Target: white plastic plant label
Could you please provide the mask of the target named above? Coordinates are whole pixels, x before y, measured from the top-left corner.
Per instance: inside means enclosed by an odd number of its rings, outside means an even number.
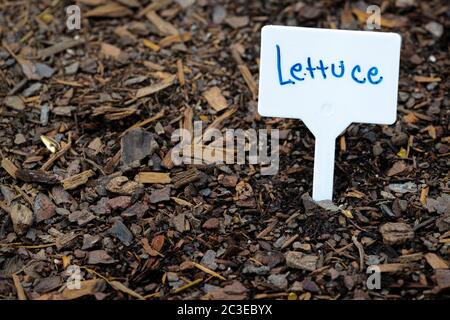
[[[278,26],[265,26],[262,30],[258,112],[263,116],[301,119],[316,138],[314,162],[313,191],[313,200],[332,200],[334,166],[335,142],[337,136],[353,122],[379,124],[393,124],[396,119],[401,38],[398,34],[366,31],[354,31]]]

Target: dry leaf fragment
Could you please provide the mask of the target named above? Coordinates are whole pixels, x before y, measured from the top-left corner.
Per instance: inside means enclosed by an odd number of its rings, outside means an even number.
[[[430,125],[426,127],[426,129],[430,137],[435,140],[437,138],[436,127],[432,125]]]
[[[60,147],[58,143],[53,139],[44,135],[41,135],[40,138],[46,147],[51,153],[55,153]]]
[[[408,158],[408,154],[407,150],[402,147],[398,153],[397,154],[398,157],[403,159]]]
[[[16,234],[20,236],[26,233],[33,222],[34,218],[33,212],[26,206],[19,203],[14,203],[10,209],[10,214],[11,220],[13,224],[13,228]]]
[[[94,295],[95,293],[103,291],[105,285],[105,281],[101,279],[94,279],[88,280],[80,281],[80,287],[76,289],[72,289],[67,287],[61,292],[58,291],[45,294],[37,298],[37,300],[72,300],[80,298],[86,296],[90,295]]]
[[[227,102],[223,95],[222,94],[220,89],[216,86],[215,86],[202,93],[205,99],[206,99],[208,103],[214,110],[218,112],[226,108],[227,108]]]
[[[156,251],[160,252],[162,250],[165,240],[165,239],[164,235],[160,234],[161,235],[156,235],[152,240],[151,245]]]
[[[407,123],[413,124],[419,121],[419,118],[413,113],[410,113],[406,114],[403,118],[403,120]]]
[[[427,186],[421,190],[420,199],[421,204],[425,207],[427,202],[428,193],[429,191],[429,187]]]
[[[387,175],[389,177],[397,175],[401,173],[407,169],[407,166],[405,162],[403,161],[396,161],[393,166],[388,170]]]
[[[141,300],[145,300],[145,298],[141,295],[130,289],[123,284],[117,281],[109,281],[109,284],[115,289],[123,292],[129,294],[129,295]]]
[[[202,265],[195,262],[192,262],[193,266],[201,270],[202,271],[207,273],[222,280],[226,280],[226,278],[225,278],[219,274],[212,270]]]

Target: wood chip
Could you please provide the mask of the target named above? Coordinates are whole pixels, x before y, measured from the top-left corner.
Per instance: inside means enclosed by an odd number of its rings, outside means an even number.
[[[59,42],[54,45],[39,51],[38,55],[40,59],[45,59],[58,53],[66,50],[80,45],[84,43],[84,39],[79,39],[75,40],[71,39],[68,39],[61,42]]]
[[[173,0],[156,0],[152,1],[143,9],[139,12],[138,17],[142,17],[146,14],[151,11],[156,11],[165,7],[172,3]]]
[[[163,159],[162,158],[161,164],[164,168],[168,169],[172,169],[174,166],[174,164],[172,160],[172,150],[168,151],[170,152],[167,152]]]
[[[1,166],[7,171],[9,175],[15,179],[17,179],[17,178],[16,174],[18,169],[14,164],[12,161],[7,158],[3,158],[1,162]]]
[[[178,80],[181,86],[184,86],[185,84],[185,78],[184,73],[182,60],[180,59],[178,59],[177,62],[177,72]]]
[[[414,76],[414,80],[417,82],[422,83],[439,82],[441,81],[441,79],[440,77],[436,77],[418,76]]]
[[[441,258],[437,255],[433,253],[427,253],[426,255],[425,253],[425,258],[428,264],[434,269],[448,269],[449,267],[448,263]]]
[[[85,13],[84,12],[84,17],[123,17],[128,15],[132,15],[133,13],[131,10],[126,7],[114,2],[112,2],[107,4],[99,6]]]
[[[74,175],[63,180],[61,182],[65,190],[71,190],[76,188],[81,185],[85,184],[88,181],[89,177],[93,176],[95,173],[91,170],[87,170],[83,172],[75,175]]]
[[[385,273],[391,273],[403,271],[404,269],[408,267],[408,265],[407,264],[397,263],[392,263],[388,264],[381,264],[376,266],[378,267],[380,272]]]
[[[174,26],[170,23],[161,18],[155,11],[150,11],[146,13],[146,15],[147,19],[156,27],[161,34],[166,35],[178,35],[179,33],[176,27]]]
[[[106,57],[110,57],[116,60],[122,60],[124,57],[124,55],[122,51],[119,47],[106,43],[102,42],[104,43],[101,43],[101,53]]]
[[[18,298],[18,300],[27,300],[27,297],[21,284],[20,277],[15,274],[12,275],[13,280],[16,290]]]
[[[260,239],[265,237],[273,230],[276,225],[278,221],[276,220],[272,222],[269,225],[257,235],[257,238]]]
[[[169,174],[167,173],[155,172],[141,172],[136,175],[135,180],[136,181],[143,184],[166,184],[171,183],[171,179]]]
[[[138,90],[135,97],[137,98],[141,98],[155,93],[164,89],[172,85],[175,81],[177,77],[176,75],[171,75],[171,76],[158,83],[142,88]]]
[[[215,86],[202,93],[204,97],[205,98],[210,106],[217,112],[218,112],[228,107],[226,100],[222,94],[220,89],[216,86]]]
[[[147,39],[144,39],[143,42],[144,46],[145,46],[150,49],[156,52],[157,52],[162,48],[159,45]]]
[[[23,181],[31,183],[36,182],[34,183],[56,184],[60,182],[60,178],[58,175],[50,173],[40,170],[31,170],[20,168],[16,171],[16,174],[17,178]]]
[[[193,168],[189,169],[189,170],[181,172],[175,175],[172,179],[175,188],[180,188],[190,183],[198,181],[201,177],[203,173],[195,168]]]
[[[243,64],[238,66],[239,69],[249,89],[252,94],[253,99],[256,100],[257,98],[257,92],[258,92],[256,83],[247,65]]]
[[[191,207],[195,206],[193,204],[189,203],[189,202],[179,198],[175,197],[171,197],[171,199],[179,205],[184,206]]]
[[[172,45],[173,43],[186,42],[190,40],[191,38],[191,33],[187,32],[186,33],[171,35],[168,36],[164,38],[159,42],[159,46],[162,47],[166,47]]]

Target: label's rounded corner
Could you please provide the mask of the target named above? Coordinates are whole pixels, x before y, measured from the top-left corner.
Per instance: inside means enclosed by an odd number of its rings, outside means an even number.
[[[391,36],[396,39],[399,43],[401,46],[402,40],[402,38],[400,34],[398,33],[393,32],[392,31]]]
[[[264,25],[261,29],[261,33],[263,33],[270,30],[271,29],[273,29],[274,25]]]
[[[258,108],[257,111],[259,115],[259,116],[264,117],[271,117],[271,115],[270,115],[260,108]]]
[[[397,120],[397,112],[396,112],[392,114],[391,118],[386,121],[386,125],[390,125],[394,124]]]

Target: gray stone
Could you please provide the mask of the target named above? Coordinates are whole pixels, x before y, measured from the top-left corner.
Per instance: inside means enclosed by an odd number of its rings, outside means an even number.
[[[183,232],[185,231],[185,226],[186,222],[185,218],[185,214],[179,214],[175,216],[174,216],[172,220],[172,223],[177,231],[182,233]]]
[[[115,260],[104,250],[95,250],[88,253],[88,264],[111,264],[115,262]]]
[[[137,161],[139,161],[152,154],[156,150],[157,146],[152,134],[140,128],[138,128],[130,131],[121,139],[122,161],[123,164],[128,166]]]
[[[56,214],[56,207],[50,199],[49,197],[42,193],[39,193],[35,198],[34,204],[34,208],[33,206],[36,222],[40,222],[41,221],[46,220],[52,217]]]
[[[132,245],[131,244],[133,240],[133,236],[129,229],[120,221],[118,219],[110,229],[108,229],[107,233],[110,234],[118,239],[126,246]]]
[[[37,74],[41,77],[44,78],[49,78],[54,74],[55,70],[45,64],[41,63],[36,63],[35,65]]]
[[[24,135],[20,133],[15,135],[14,143],[18,145],[22,144],[26,142],[26,139]]]
[[[440,38],[442,35],[444,31],[444,29],[443,25],[437,22],[433,21],[425,25],[425,29],[431,33],[434,36],[438,38]]]
[[[252,264],[249,264],[242,269],[242,273],[245,274],[251,274],[264,275],[268,273],[269,273],[270,269],[268,266],[263,266],[265,265],[260,266],[256,266]]]
[[[288,282],[286,278],[286,275],[279,275],[273,274],[268,277],[268,282],[271,287],[278,290],[286,290],[288,286]]]
[[[300,269],[308,271],[312,271],[316,270],[317,266],[318,257],[314,255],[303,254],[303,253],[295,251],[289,251],[286,255],[286,262],[287,266],[291,268]]]
[[[96,235],[92,236],[88,234],[83,235],[83,239],[82,250],[86,250],[90,249],[96,245],[100,240],[101,239],[100,236]]]
[[[23,91],[23,96],[25,97],[29,97],[35,95],[42,87],[42,83],[38,82],[35,83],[31,85]]]
[[[167,186],[161,189],[156,190],[152,191],[152,192],[149,198],[151,203],[157,203],[170,200],[170,196],[171,188]]]
[[[212,19],[214,24],[221,24],[224,20],[226,17],[227,13],[225,7],[224,7],[220,5],[216,5],[213,9],[213,14]]]
[[[317,202],[318,206],[325,210],[333,212],[339,212],[340,210],[340,208],[335,205],[331,200],[322,200]]]
[[[68,75],[73,75],[77,73],[80,64],[78,63],[80,62],[75,62],[65,67],[65,74]]]
[[[22,111],[25,109],[25,105],[21,98],[17,96],[9,96],[4,98],[4,103],[6,106],[18,111]]]
[[[416,184],[412,182],[405,182],[407,183],[397,184],[399,183],[389,184],[388,186],[389,190],[390,190],[393,192],[402,194],[407,193],[416,193],[418,190],[418,188]]]
[[[416,6],[416,0],[396,0],[395,5],[399,8],[405,8],[412,7]]]
[[[200,263],[208,268],[212,270],[216,270],[218,266],[216,262],[215,261],[216,256],[216,252],[212,250],[207,250],[203,257],[202,258]]]

